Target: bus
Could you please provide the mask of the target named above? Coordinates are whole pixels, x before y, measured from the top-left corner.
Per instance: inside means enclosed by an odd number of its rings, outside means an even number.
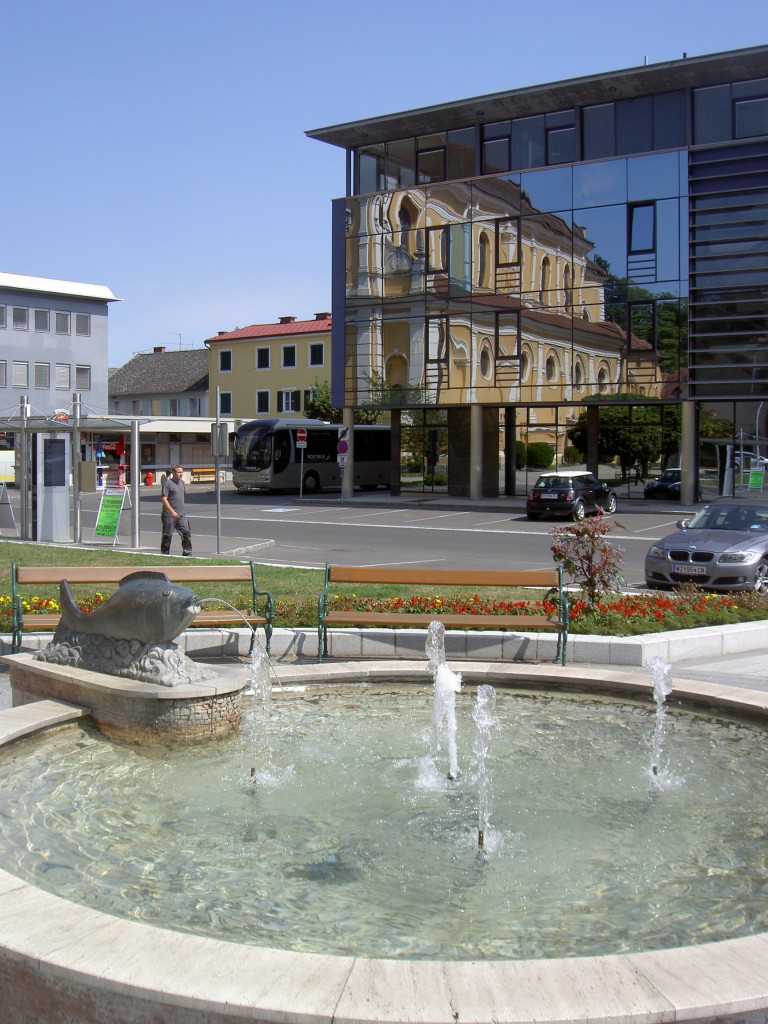
[[[292,490],[310,493],[325,489],[341,489],[341,479],[337,446],[346,429],[340,425],[316,419],[289,418],[266,418],[243,423],[235,432],[232,463],[234,487],[241,492],[257,490]],[[390,430],[389,426],[362,425],[354,427],[354,485],[366,489],[390,486]],[[297,431],[302,427],[307,431],[306,448],[297,447]]]

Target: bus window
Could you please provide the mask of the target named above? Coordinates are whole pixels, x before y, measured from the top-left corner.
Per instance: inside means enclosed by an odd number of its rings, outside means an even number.
[[[287,430],[280,430],[274,432],[273,439],[273,469],[275,473],[282,473],[287,467],[290,460],[291,448],[290,437]]]

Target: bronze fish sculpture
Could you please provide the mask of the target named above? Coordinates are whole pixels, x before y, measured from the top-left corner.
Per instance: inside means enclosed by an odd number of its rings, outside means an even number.
[[[141,571],[123,577],[114,596],[90,613],[82,612],[75,602],[66,580],[60,580],[61,623],[71,631],[124,640],[138,640],[145,643],[156,644],[170,642],[188,627],[200,610],[201,598],[188,588],[172,583],[163,572]]]

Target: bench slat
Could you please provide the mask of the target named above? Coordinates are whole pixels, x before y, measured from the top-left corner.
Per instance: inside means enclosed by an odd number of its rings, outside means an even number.
[[[555,620],[545,616],[523,615],[498,615],[484,614],[472,615],[432,613],[405,613],[401,614],[385,612],[337,612],[333,611],[326,614],[324,620],[327,624],[342,625],[402,626],[403,628],[424,626],[437,619],[449,628],[463,629],[482,628],[511,628],[525,631],[526,627],[544,630],[558,631],[561,625]]]
[[[172,582],[228,582],[251,581],[251,570],[249,564],[219,565],[160,565],[138,566],[100,566],[96,565],[66,566],[17,566],[16,580],[19,584],[30,585],[53,584],[65,579],[70,583],[116,583],[131,573],[150,570],[165,573]]]
[[[371,583],[468,586],[472,588],[489,586],[508,587],[527,586],[557,587],[559,582],[558,572],[549,570],[487,571],[446,569],[365,567],[331,565],[328,571],[328,580],[332,583]]]

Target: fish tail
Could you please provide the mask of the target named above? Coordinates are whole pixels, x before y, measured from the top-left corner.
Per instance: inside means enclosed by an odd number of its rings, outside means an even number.
[[[60,610],[62,623],[68,628],[73,631],[77,631],[85,615],[77,605],[72,595],[66,580],[62,579],[60,582]]]

